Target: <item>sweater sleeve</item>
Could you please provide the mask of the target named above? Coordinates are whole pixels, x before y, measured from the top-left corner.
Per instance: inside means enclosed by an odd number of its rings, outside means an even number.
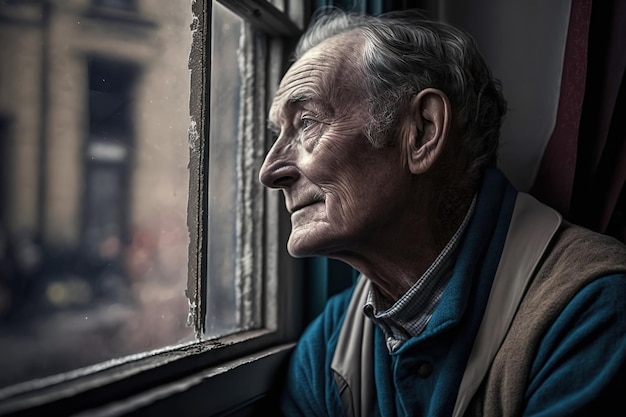
[[[342,416],[343,412],[340,396],[334,382],[333,373],[330,366],[336,345],[339,332],[353,289],[349,289],[329,299],[324,310],[305,330],[293,352],[289,365],[281,402],[282,415],[289,417],[296,416]]]
[[[626,391],[626,275],[612,275],[598,279],[584,287],[569,303],[548,331],[540,344],[531,369],[529,384],[526,392],[524,417],[542,417],[589,416],[593,415],[612,416],[623,415],[623,397]]]

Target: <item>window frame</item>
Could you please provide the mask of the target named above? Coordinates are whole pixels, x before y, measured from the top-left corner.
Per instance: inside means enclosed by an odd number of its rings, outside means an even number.
[[[303,277],[303,262],[289,257],[284,249],[290,230],[289,218],[278,192],[264,190],[265,279],[276,279],[276,293],[264,294],[264,300],[276,299],[276,328],[246,331],[211,340],[198,341],[204,330],[205,307],[203,303],[207,277],[207,213],[205,209],[209,191],[205,179],[208,174],[207,152],[209,140],[211,29],[212,0],[195,0],[191,5],[194,21],[191,29],[193,34],[189,64],[191,72],[190,91],[190,117],[194,123],[190,131],[188,221],[190,235],[187,292],[196,338],[194,343],[133,355],[49,377],[17,384],[0,390],[0,415],[60,414],[65,415],[115,415],[148,413],[152,406],[183,402],[192,414],[212,415],[258,403],[271,394],[273,379],[288,356],[303,325],[302,303],[303,281],[292,277]],[[302,29],[291,19],[289,10],[282,12],[265,0],[217,0],[267,35],[268,66],[266,70],[266,92],[275,91],[288,62],[288,54]],[[250,379],[251,374],[258,382],[247,389],[243,389],[225,397],[221,395],[206,396],[206,390],[240,378]],[[263,125],[265,150],[271,146],[271,137]],[[266,96],[266,107],[272,98]]]

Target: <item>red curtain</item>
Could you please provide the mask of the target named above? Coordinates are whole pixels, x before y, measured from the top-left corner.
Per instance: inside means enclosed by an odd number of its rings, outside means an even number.
[[[626,99],[626,0],[572,0],[572,5],[565,52],[559,104],[555,128],[545,150],[531,193],[541,200],[557,209],[570,221],[613,236],[626,242]]]

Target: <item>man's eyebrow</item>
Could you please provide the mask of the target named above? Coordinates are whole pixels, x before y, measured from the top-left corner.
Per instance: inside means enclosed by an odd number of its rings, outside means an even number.
[[[286,101],[286,106],[292,106],[299,103],[303,102],[312,101],[319,101],[318,95],[310,91],[303,92],[298,92],[291,95]]]
[[[300,91],[299,92],[295,92],[285,99],[280,108],[275,107],[270,113],[267,123],[267,129],[273,133],[278,134],[281,129],[278,123],[277,123],[272,119],[281,116],[286,116],[286,111],[290,112],[306,103],[311,103],[324,113],[330,113],[332,109],[328,105],[315,91]]]
[[[291,109],[296,108],[302,106],[306,104],[311,104],[320,115],[330,115],[332,112],[332,108],[329,103],[325,100],[318,94],[312,91],[305,91],[292,94],[291,96],[287,98],[285,106],[286,109]]]
[[[305,91],[301,92],[292,93],[292,95],[285,99],[283,103],[280,104],[280,106],[272,106],[272,110],[270,113],[270,120],[268,122],[268,129],[272,130],[276,130],[279,126],[271,120],[273,116],[275,117],[280,114],[287,110],[291,110],[299,104],[305,102],[316,100],[317,95],[309,91]],[[275,114],[273,115],[273,111]]]

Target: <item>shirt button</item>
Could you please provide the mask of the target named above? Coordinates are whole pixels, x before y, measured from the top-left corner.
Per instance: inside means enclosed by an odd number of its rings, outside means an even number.
[[[433,365],[427,362],[423,362],[418,365],[417,372],[418,376],[422,378],[426,378],[430,376],[431,375],[433,371]]]

